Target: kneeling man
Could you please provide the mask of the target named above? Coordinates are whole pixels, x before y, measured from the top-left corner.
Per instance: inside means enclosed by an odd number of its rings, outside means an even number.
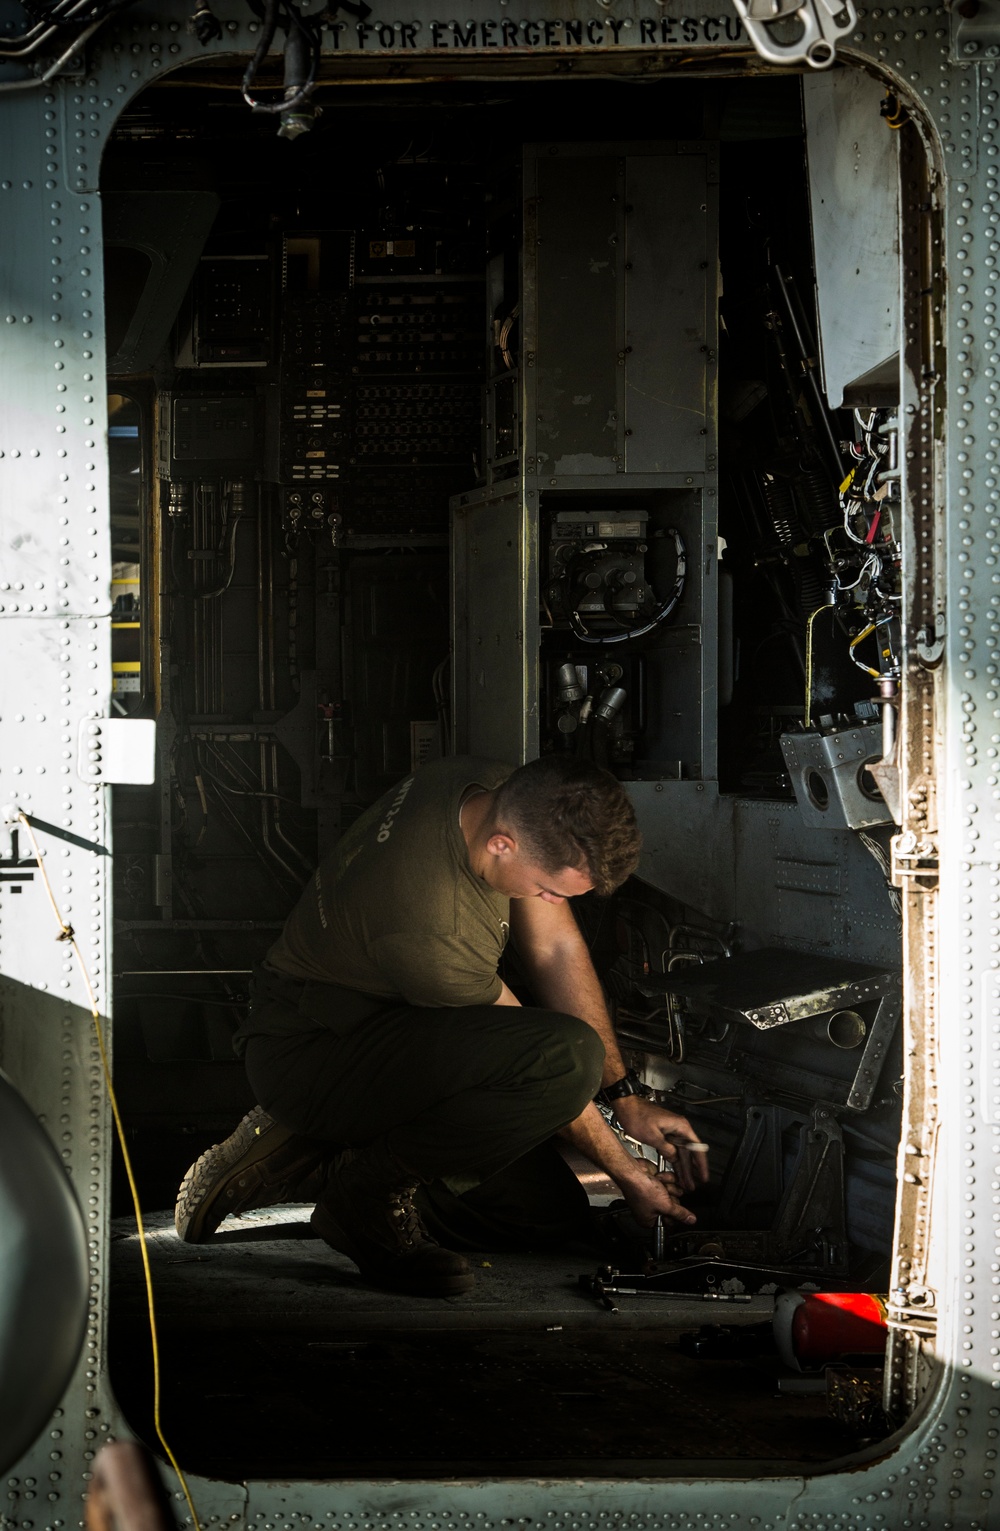
[[[352,826],[317,870],[255,979],[251,1009],[235,1040],[259,1103],[227,1141],[203,1154],[182,1182],[175,1218],[180,1237],[196,1242],[210,1236],[227,1214],[288,1199],[316,1198],[313,1229],[379,1286],[446,1296],[470,1289],[473,1275],[458,1247],[493,1247],[521,1236],[526,1243],[581,1225],[581,1190],[550,1142],[557,1134],[614,1179],[638,1222],[649,1227],[658,1215],[693,1223],[676,1194],[705,1172],[703,1156],[677,1152],[697,1135],[686,1120],[637,1093],[621,1059],[601,989],[568,901],[590,890],[609,896],[636,867],[640,842],[632,806],[616,777],[591,763],[552,755],[517,768],[481,759],[451,758],[428,764],[391,791]],[[625,1133],[671,1159],[676,1175],[630,1155],[592,1101],[601,1087]],[[499,975],[497,964],[511,938],[537,1004],[523,1007]]]

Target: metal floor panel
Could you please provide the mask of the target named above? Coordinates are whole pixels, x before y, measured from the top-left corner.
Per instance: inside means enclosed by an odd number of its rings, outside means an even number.
[[[601,1259],[583,1246],[578,1253],[469,1256],[478,1271],[476,1289],[469,1295],[445,1299],[386,1293],[364,1285],[351,1260],[334,1252],[311,1234],[308,1224],[309,1207],[283,1206],[225,1220],[215,1238],[203,1245],[186,1245],[176,1237],[170,1212],[146,1213],[145,1222],[160,1324],[184,1333],[225,1330],[260,1333],[270,1328],[292,1331],[341,1328],[368,1332],[461,1329],[545,1331],[548,1326],[606,1327],[610,1316],[577,1287],[579,1273],[593,1273]],[[137,1236],[130,1218],[121,1218],[112,1225],[114,1322],[145,1322],[146,1298],[142,1284]],[[751,1312],[758,1319],[771,1313],[770,1298],[739,1308],[694,1299],[669,1305],[688,1327],[719,1317],[726,1322]],[[638,1299],[623,1298],[615,1322],[619,1328],[649,1327],[649,1313]]]
[[[189,1471],[236,1480],[250,1473],[278,1478],[421,1477],[484,1474],[579,1476],[595,1469],[617,1477],[710,1461],[714,1471],[774,1472],[777,1464],[819,1464],[852,1451],[859,1440],[827,1417],[825,1398],[778,1394],[779,1362],[765,1352],[748,1360],[704,1361],[682,1354],[677,1337],[705,1323],[758,1324],[770,1318],[770,1297],[737,1307],[699,1300],[621,1299],[622,1312],[608,1314],[578,1288],[578,1275],[595,1269],[594,1253],[496,1256],[479,1261],[475,1293],[447,1300],[385,1294],[364,1287],[350,1263],[309,1235],[304,1208],[284,1208],[230,1220],[216,1239],[200,1247],[180,1244],[165,1213],[152,1215],[147,1237],[156,1288],[164,1369],[163,1412],[168,1437]],[[110,1361],[113,1384],[127,1419],[142,1437],[151,1441],[149,1350],[136,1235],[124,1221],[115,1229]]]

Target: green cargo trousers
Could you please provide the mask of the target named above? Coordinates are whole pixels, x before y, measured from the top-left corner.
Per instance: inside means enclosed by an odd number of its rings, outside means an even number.
[[[335,986],[291,979],[264,968],[255,975],[251,1012],[236,1038],[258,1101],[275,1119],[303,1136],[330,1143],[331,1152],[382,1140],[394,1157],[425,1183],[419,1199],[428,1229],[451,1247],[496,1248],[551,1245],[587,1235],[587,1197],[551,1142],[552,1135],[578,1115],[599,1089],[604,1049],[595,1031],[579,1018],[539,1008],[485,1006],[426,1008],[369,996]]]

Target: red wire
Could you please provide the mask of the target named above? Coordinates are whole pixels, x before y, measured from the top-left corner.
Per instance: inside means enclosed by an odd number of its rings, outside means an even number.
[[[871,525],[864,541],[868,544],[872,543],[876,534],[879,525],[881,514],[881,508],[876,511]]]

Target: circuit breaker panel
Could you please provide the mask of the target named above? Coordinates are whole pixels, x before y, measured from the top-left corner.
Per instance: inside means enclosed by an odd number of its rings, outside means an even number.
[[[515,738],[523,759],[551,749],[585,754],[627,776],[648,761],[659,775],[702,780],[716,770],[717,449],[715,372],[717,360],[717,165],[715,145],[696,141],[636,144],[546,144],[527,147],[524,165],[523,248],[520,295],[496,289],[494,366],[486,387],[486,488],[454,501],[455,740],[470,752],[509,756]],[[520,378],[510,335],[520,325]]]

